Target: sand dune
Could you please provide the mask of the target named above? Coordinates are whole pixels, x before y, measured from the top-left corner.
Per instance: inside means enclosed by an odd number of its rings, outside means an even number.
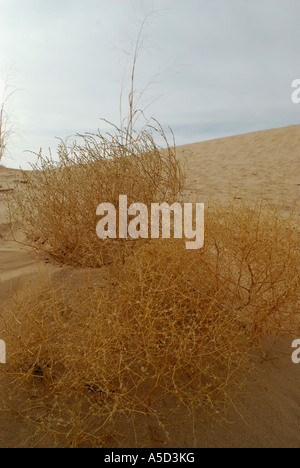
[[[299,159],[300,137],[300,125],[248,134],[188,145],[178,148],[179,155],[186,157],[188,162],[188,186],[198,191],[201,199],[205,201],[211,197],[223,196],[228,190],[229,184],[241,197],[246,190],[250,196],[255,196],[262,191],[264,199],[269,203],[276,204],[285,212],[290,212],[293,200],[300,201],[300,172]],[[265,345],[268,352],[254,357],[256,368],[254,376],[255,383],[249,384],[248,391],[234,402],[237,411],[232,410],[228,416],[230,423],[219,426],[209,425],[203,421],[198,421],[196,434],[199,446],[207,447],[300,447],[300,367],[293,364],[291,360],[291,344],[293,339],[298,337],[284,337],[276,340],[269,340]],[[8,299],[11,293],[22,289],[25,279],[31,278],[34,282],[36,275],[51,274],[59,270],[61,275],[70,275],[70,268],[45,262],[43,257],[14,241],[11,234],[5,198],[21,175],[19,171],[0,167],[0,301]],[[22,424],[12,415],[0,413],[0,447],[17,447],[30,435],[30,430]],[[171,447],[188,447],[193,445],[184,426],[176,438],[170,442]],[[47,439],[42,443],[47,447]],[[22,232],[17,234],[22,238]]]
[[[289,210],[292,200],[300,201],[300,172],[299,165],[300,125],[252,133],[187,145],[178,149],[178,153],[187,157],[189,166],[188,179],[188,185],[199,191],[201,199],[205,200],[212,196],[221,196],[227,192],[229,184],[233,189],[244,190],[251,196],[256,196],[262,192],[265,200],[272,203],[280,205],[284,210]]]

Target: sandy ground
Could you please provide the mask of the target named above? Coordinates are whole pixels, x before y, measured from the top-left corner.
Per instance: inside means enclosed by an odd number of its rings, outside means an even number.
[[[266,202],[279,205],[283,211],[288,213],[292,206],[292,200],[300,201],[300,168],[299,163],[300,125],[290,127],[242,135],[179,147],[177,152],[188,159],[188,187],[196,189],[202,201],[224,195],[228,190],[228,185],[240,195],[246,190],[250,196],[255,196],[261,192]],[[246,392],[234,401],[235,409],[228,414],[229,422],[219,427],[201,420],[197,421],[196,434],[198,446],[203,447],[300,447],[300,365],[293,364],[291,360],[291,343],[296,337],[284,337],[276,339],[269,339],[265,344],[265,350],[253,358],[256,370]],[[5,196],[20,177],[19,171],[0,167],[0,302],[8,299],[10,295],[21,289],[24,281],[30,277],[34,278],[38,275],[59,271],[62,275],[70,269],[57,265],[47,264],[31,250],[18,244],[12,239],[5,201]],[[6,413],[0,413],[0,448],[21,446],[30,434],[30,430],[13,415]],[[170,442],[169,447],[190,447],[193,443],[188,428],[182,425]],[[20,231],[19,238],[25,238]]]
[[[228,192],[228,186],[234,191],[244,191],[250,196],[262,195],[266,202],[280,205],[284,209],[289,210],[293,200],[300,201],[300,169],[299,165],[300,127],[299,125],[277,129],[240,135],[183,146],[178,148],[178,154],[186,157],[188,161],[188,176],[187,185],[197,190],[200,195],[201,200],[205,201],[210,197],[220,197]]]

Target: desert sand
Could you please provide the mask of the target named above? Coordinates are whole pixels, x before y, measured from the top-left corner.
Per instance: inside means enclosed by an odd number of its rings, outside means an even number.
[[[211,197],[221,197],[228,192],[228,187],[241,198],[246,191],[250,197],[260,194],[267,203],[278,205],[285,214],[291,210],[294,199],[299,205],[300,197],[300,169],[299,165],[300,125],[241,135],[178,147],[178,155],[186,157],[188,165],[188,175],[187,186],[197,191],[203,203]],[[265,340],[264,349],[253,358],[256,370],[244,394],[236,398],[233,408],[228,415],[228,422],[218,426],[200,419],[196,425],[197,446],[202,447],[300,447],[300,365],[293,364],[291,358],[291,343],[296,336]],[[21,290],[25,280],[30,278],[33,282],[38,275],[49,274],[70,275],[71,268],[54,264],[30,249],[14,241],[11,234],[8,214],[5,201],[6,194],[13,189],[15,181],[21,179],[20,171],[0,166],[0,301],[8,300],[11,294]],[[31,435],[30,429],[10,413],[0,413],[0,448],[26,446],[26,439]],[[190,447],[194,442],[183,424],[170,443],[170,447]],[[18,232],[18,239],[24,240],[23,232]],[[39,446],[48,446],[46,438]]]

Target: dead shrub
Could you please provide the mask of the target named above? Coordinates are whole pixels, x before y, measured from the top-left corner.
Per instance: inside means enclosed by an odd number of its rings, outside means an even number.
[[[10,205],[12,226],[21,226],[27,235],[29,244],[49,254],[61,262],[76,266],[99,267],[114,260],[116,255],[123,256],[132,249],[134,242],[108,239],[104,242],[95,236],[97,220],[96,210],[99,203],[113,203],[119,215],[119,195],[127,195],[129,204],[139,202],[149,207],[151,203],[171,202],[181,200],[185,176],[184,166],[177,160],[175,147],[169,145],[165,134],[159,123],[154,120],[140,132],[131,134],[114,126],[112,135],[92,134],[78,135],[79,142],[60,141],[58,148],[58,163],[50,156],[44,156],[40,153],[36,164],[32,166],[33,171],[23,172],[25,185],[16,187]],[[160,140],[166,147],[163,152],[154,139]]]
[[[299,288],[300,282],[299,217],[297,205],[292,209],[288,218],[281,215],[279,208],[267,205],[261,200],[251,200],[244,198],[239,201],[229,198],[226,202],[216,201],[211,203],[208,207],[206,215],[206,238],[203,259],[207,277],[212,284],[216,299],[228,307],[235,310],[238,317],[247,323],[251,325],[253,333],[257,339],[266,334],[288,334],[297,333],[299,328]]]
[[[98,271],[82,277],[81,284],[75,291],[70,283],[54,286],[53,282],[41,288],[30,287],[26,296],[15,298],[15,307],[1,308],[5,331],[1,336],[7,342],[8,364],[2,367],[1,381],[8,384],[1,389],[2,405],[17,414],[40,434],[44,434],[59,446],[124,446],[125,441],[140,447],[151,443],[140,436],[142,428],[154,427],[163,442],[168,442],[169,416],[181,407],[191,416],[200,409],[219,419],[224,409],[243,384],[243,371],[248,368],[249,336],[236,319],[235,312],[224,307],[210,297],[201,294],[187,281],[183,283],[181,271],[186,252],[183,244],[158,241],[139,249],[117,268],[113,267],[106,278]]]
[[[77,281],[52,281],[40,288],[30,286],[27,294],[14,299],[15,306],[1,306],[1,314],[5,330],[1,337],[7,342],[8,364],[2,367],[2,405],[15,413],[58,446],[145,446],[153,444],[153,433],[161,444],[168,443],[169,432],[175,414],[178,421],[186,415],[194,422],[199,411],[220,420],[235,394],[243,389],[244,379],[251,369],[250,354],[264,334],[278,335],[292,332],[299,326],[299,233],[293,218],[282,220],[275,209],[264,207],[261,202],[229,201],[211,203],[207,210],[205,247],[197,251],[187,251],[183,240],[154,240],[146,244],[138,243],[132,254],[121,261],[117,258],[108,268],[76,271]]]

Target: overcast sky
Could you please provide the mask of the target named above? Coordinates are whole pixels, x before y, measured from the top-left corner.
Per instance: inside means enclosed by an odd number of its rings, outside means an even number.
[[[104,126],[100,119],[105,118],[117,124],[121,121],[119,101],[122,79],[127,62],[124,96],[128,93],[131,55],[141,22],[146,14],[154,10],[143,32],[143,42],[137,64],[136,89],[141,91],[156,74],[161,73],[146,90],[141,104],[143,108],[155,100],[147,112],[147,116],[154,116],[164,125],[173,127],[178,145],[230,135],[300,123],[300,105],[291,103],[292,81],[300,76],[300,0],[0,0],[0,55],[1,79],[13,65],[14,75],[11,82],[20,89],[11,102],[11,108],[18,133],[10,148],[12,159],[5,159],[6,166],[23,167],[35,158],[24,150],[55,149],[57,144],[55,137],[66,137],[78,132],[93,131]],[[124,98],[123,111],[125,116],[127,102]]]

